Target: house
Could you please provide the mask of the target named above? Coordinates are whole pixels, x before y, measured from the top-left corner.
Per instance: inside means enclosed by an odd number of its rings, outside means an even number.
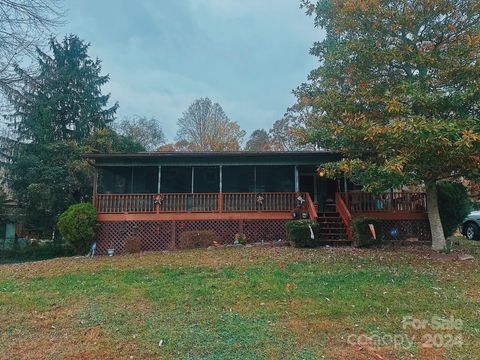
[[[380,236],[387,238],[416,238],[422,241],[429,241],[430,235],[426,213],[426,202],[424,193],[388,192],[374,195],[359,191],[357,186],[344,177],[334,180],[326,178],[318,168],[323,164],[340,159],[340,154],[327,151],[306,152],[167,152],[116,154],[90,154],[86,155],[95,169],[93,202],[98,214],[97,248],[103,254],[109,247],[121,252],[128,237],[135,236],[141,239],[142,250],[163,250],[177,247],[180,235],[186,231],[212,230],[226,242],[232,242],[236,233],[244,233],[249,239],[262,240],[272,240],[285,239],[285,223],[295,217],[313,219],[322,223],[321,234],[326,243],[349,243],[352,239],[351,222],[354,217],[370,217],[380,219],[385,225]]]

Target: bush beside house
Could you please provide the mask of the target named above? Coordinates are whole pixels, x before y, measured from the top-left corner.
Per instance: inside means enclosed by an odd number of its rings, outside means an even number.
[[[380,223],[377,219],[361,218],[357,218],[352,221],[352,237],[353,245],[357,247],[369,247],[381,244],[380,233]],[[370,228],[370,224],[373,224],[376,234],[376,240],[373,236]]]
[[[88,252],[92,243],[93,243],[95,236],[95,228],[97,213],[92,204],[88,203],[81,203],[70,206],[59,218],[57,225],[60,232],[66,243],[72,247],[77,254],[84,254]]]
[[[178,249],[205,248],[213,245],[216,243],[223,243],[222,239],[213,231],[205,230],[200,231],[186,231],[181,234],[179,238],[179,242],[177,246]]]
[[[296,247],[305,248],[310,248],[319,246],[319,238],[318,233],[321,226],[314,220],[293,220],[286,223],[287,239],[293,243]],[[313,233],[313,239],[312,236],[312,231]]]

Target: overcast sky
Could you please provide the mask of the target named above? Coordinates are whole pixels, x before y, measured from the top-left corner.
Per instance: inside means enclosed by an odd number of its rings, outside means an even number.
[[[291,90],[305,80],[308,72],[316,66],[315,59],[307,52],[314,41],[322,37],[320,30],[314,28],[312,18],[306,17],[297,0],[66,0],[67,24],[57,31],[59,36],[74,33],[91,43],[90,55],[103,60],[103,73],[110,73],[111,79],[103,91],[111,93],[111,100],[120,102],[118,117],[137,115],[154,117],[160,121],[169,140],[173,140],[176,132],[176,122],[186,108],[197,98],[208,97],[220,104],[230,118],[238,122],[248,133],[257,128],[270,128],[274,121],[280,118],[294,100]]]

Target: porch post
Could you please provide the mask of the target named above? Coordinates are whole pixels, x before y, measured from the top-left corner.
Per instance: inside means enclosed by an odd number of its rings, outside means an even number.
[[[219,167],[219,192],[222,193],[223,191],[223,167],[221,164]]]
[[[219,167],[219,185],[218,204],[218,210],[220,213],[223,212],[223,193],[222,195],[223,187],[223,167],[221,164]]]
[[[92,203],[95,208],[96,208],[96,203],[97,199],[96,199],[98,183],[98,170],[96,166],[94,166],[93,183],[93,194]]]
[[[347,178],[345,172],[344,174],[344,192],[347,192],[348,190]]]
[[[158,180],[157,189],[157,193],[160,193],[161,189],[161,166],[158,166]]]
[[[298,166],[295,165],[294,169],[295,177],[295,192],[299,192],[300,191],[299,184],[299,175]]]

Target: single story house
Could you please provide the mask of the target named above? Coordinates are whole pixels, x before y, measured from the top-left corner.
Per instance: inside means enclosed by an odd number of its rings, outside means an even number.
[[[93,202],[98,214],[97,248],[101,254],[110,248],[122,253],[127,237],[132,236],[140,237],[142,250],[163,250],[176,248],[182,231],[213,231],[226,243],[232,242],[236,233],[244,233],[248,239],[269,241],[285,239],[285,222],[295,217],[313,219],[322,223],[321,234],[327,243],[348,243],[352,241],[351,220],[356,217],[372,217],[385,222],[384,231],[378,236],[394,238],[416,238],[422,241],[430,241],[430,231],[427,219],[425,194],[388,191],[382,194],[372,194],[361,192],[357,186],[344,177],[334,180],[326,178],[320,169],[322,164],[341,159],[341,154],[328,151],[312,151],[308,152],[161,152],[118,154],[86,154],[95,170]]]

